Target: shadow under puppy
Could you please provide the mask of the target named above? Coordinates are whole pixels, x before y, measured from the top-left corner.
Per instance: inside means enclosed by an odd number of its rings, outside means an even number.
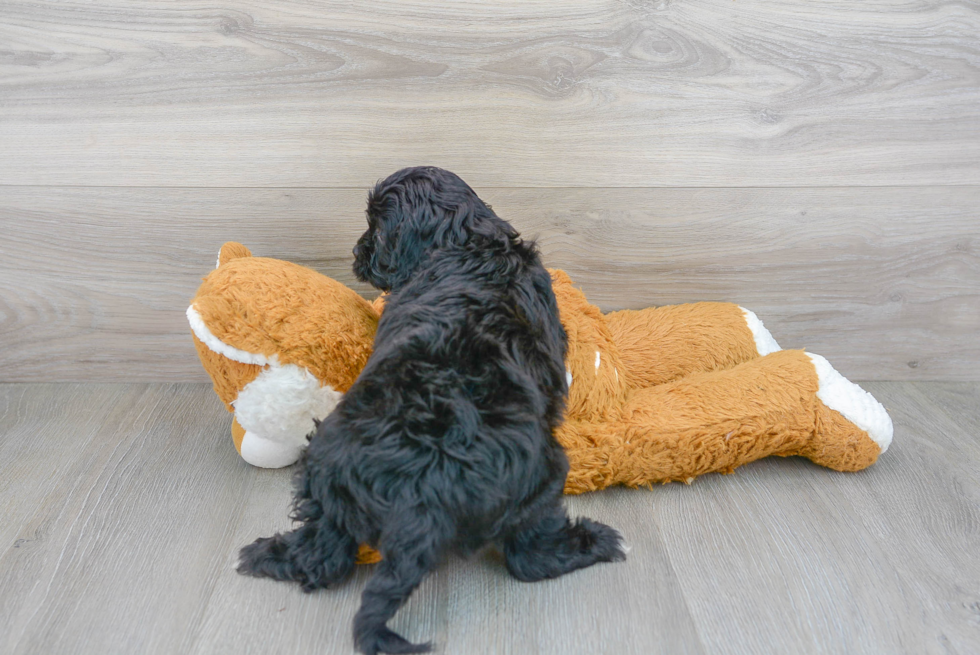
[[[354,249],[356,277],[390,293],[376,333],[374,351],[362,373],[333,412],[317,428],[298,476],[293,518],[302,524],[291,532],[261,539],[241,550],[240,573],[300,582],[306,592],[338,583],[352,572],[359,542],[375,546],[384,556],[367,584],[354,623],[355,646],[366,654],[424,652],[432,646],[411,644],[385,625],[423,579],[451,550],[467,555],[488,544],[501,545],[509,572],[523,582],[551,578],[599,562],[624,558],[617,531],[586,519],[570,521],[561,499],[569,462],[552,433],[562,418],[567,389],[564,359],[567,343],[548,275],[532,242],[527,243],[456,175],[438,168],[422,167],[401,170],[378,184],[368,198],[368,228]]]

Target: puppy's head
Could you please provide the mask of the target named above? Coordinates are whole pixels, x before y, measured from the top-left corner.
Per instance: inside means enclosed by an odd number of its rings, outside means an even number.
[[[354,273],[361,280],[385,291],[400,288],[437,249],[452,247],[489,245],[488,240],[509,248],[518,238],[517,232],[491,210],[461,178],[451,172],[434,167],[414,167],[400,170],[379,183],[369,195],[367,212],[368,228],[354,247]]]

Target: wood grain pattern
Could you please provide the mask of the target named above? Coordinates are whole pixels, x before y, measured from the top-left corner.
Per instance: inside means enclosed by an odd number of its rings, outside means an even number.
[[[54,493],[39,499],[30,494],[31,477],[19,476],[12,483],[12,498],[37,510],[16,525],[22,543],[15,549],[4,543],[0,559],[0,597],[5,601],[3,652],[44,653],[67,652],[182,652],[181,643],[193,634],[209,595],[213,578],[227,556],[228,526],[237,522],[244,509],[238,502],[243,487],[252,481],[233,449],[229,455],[218,424],[226,412],[198,386],[101,387],[113,421],[105,422],[78,457],[69,457],[74,416],[43,411],[33,415],[33,431],[17,440],[35,440],[43,434],[48,449],[66,452],[59,465],[46,473],[54,480]],[[44,409],[56,409],[51,399],[61,392],[80,393],[78,387],[36,387]],[[113,396],[122,393],[138,396],[113,403]],[[7,386],[0,388],[5,395],[18,389]],[[81,387],[83,395],[98,387]],[[225,473],[215,475],[217,465]]]
[[[564,654],[573,652],[658,653],[970,653],[980,650],[980,565],[974,550],[980,527],[980,387],[977,383],[873,382],[866,387],[888,406],[896,425],[896,441],[875,466],[861,473],[835,473],[796,458],[762,460],[726,476],[704,476],[690,486],[675,484],[644,490],[615,489],[567,499],[571,514],[591,516],[620,528],[632,549],[625,563],[599,566],[545,583],[525,584],[510,579],[493,551],[466,561],[453,558],[423,584],[391,625],[413,640],[434,639],[440,653]],[[351,653],[350,622],[370,570],[364,567],[337,589],[306,595],[294,586],[239,576],[232,569],[239,545],[286,526],[291,472],[253,469],[239,459],[228,437],[228,416],[207,385],[0,385],[0,591],[0,651],[14,655],[29,653]]]
[[[788,2],[712,0],[695,3],[637,0],[551,0],[542,3],[375,0],[353,4],[342,0],[217,3],[102,0],[81,4],[5,1],[0,29],[0,180],[8,184],[362,187],[404,165],[431,163],[455,170],[476,186],[759,186],[976,184],[980,171],[980,13],[977,3],[946,0]]]
[[[0,480],[0,548],[26,546],[46,535],[25,533],[23,525],[43,504],[60,504],[69,486],[51,472],[79,459],[99,434],[112,433],[117,427],[119,412],[129,408],[139,399],[142,391],[139,387],[94,387],[77,386],[65,388],[53,387],[20,387],[0,387],[0,460],[8,463]],[[52,423],[44,427],[72,436],[58,440],[55,447],[46,439],[47,435],[38,431],[38,417],[47,414],[52,417]],[[0,603],[8,600],[0,595]]]
[[[527,236],[538,237],[547,265],[566,269],[593,302],[606,310],[706,300],[735,301],[756,311],[784,347],[803,347],[827,357],[847,376],[858,379],[977,379],[980,360],[980,267],[977,234],[980,187],[939,188],[699,189],[479,189],[483,197]],[[262,189],[53,188],[7,187],[0,198],[0,379],[10,381],[79,380],[126,381],[185,381],[206,380],[190,341],[184,311],[202,276],[213,267],[219,245],[226,240],[241,240],[259,254],[306,264],[371,296],[373,291],[352,279],[350,250],[363,227],[364,190]]]
[[[875,467],[856,474],[839,474],[798,458],[764,460],[740,469],[735,475],[701,478],[690,488],[671,485],[657,490],[661,497],[661,533],[706,650],[719,653],[778,652],[806,653],[971,652],[979,648],[980,567],[973,555],[980,521],[980,478],[975,471],[978,451],[975,435],[980,397],[975,384],[876,382],[865,386],[887,405],[895,422],[896,441]],[[956,416],[944,415],[939,398],[946,398],[952,388],[960,399],[971,399]]]

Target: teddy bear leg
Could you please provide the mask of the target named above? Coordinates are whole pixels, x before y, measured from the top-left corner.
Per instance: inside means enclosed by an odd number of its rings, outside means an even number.
[[[732,472],[737,466],[775,454],[797,454],[811,439],[814,429],[814,399],[818,386],[813,365],[801,351],[781,351],[723,370],[692,374],[676,381],[631,392],[615,421],[570,421],[560,426],[555,435],[566,450],[570,464],[565,492],[582,492],[619,484],[633,487],[667,481],[692,481],[697,476],[712,472]]]
[[[693,374],[675,382],[636,391],[629,396],[619,421],[592,423],[580,421],[563,425],[555,434],[567,451],[571,467],[566,490],[574,493],[617,484],[635,486],[668,481],[692,481],[696,476],[711,472],[731,472],[737,467],[770,455],[807,457],[818,464],[842,471],[860,470],[872,464],[890,442],[892,427],[886,411],[874,398],[841,376],[822,358],[798,350],[774,352],[725,370]]]
[[[613,312],[604,317],[626,369],[626,378],[633,389],[642,389],[673,381],[693,373],[727,369],[766,354],[780,350],[776,341],[754,313],[732,303],[701,302],[696,303]]]
[[[814,436],[799,453],[818,464],[839,471],[855,471],[863,469],[874,463],[879,455],[885,452],[892,441],[893,431],[892,421],[884,408],[873,396],[845,378],[831,366],[826,359],[818,355],[806,353],[814,366],[819,386],[816,396]]]
[[[869,394],[841,376],[821,357],[796,350],[774,352],[725,370],[693,374],[674,382],[635,391],[629,396],[617,421],[567,421],[555,432],[571,463],[565,493],[580,493],[619,484],[633,487],[668,481],[692,481],[697,476],[711,472],[731,473],[736,467],[769,456],[803,456],[820,465],[843,471],[860,470],[872,464],[891,441],[892,423],[883,407]]]

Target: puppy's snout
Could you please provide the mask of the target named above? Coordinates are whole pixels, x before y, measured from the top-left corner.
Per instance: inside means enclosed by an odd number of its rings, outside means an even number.
[[[356,244],[352,249],[352,253],[355,259],[356,259],[360,256],[362,248],[361,248],[360,244]]]

